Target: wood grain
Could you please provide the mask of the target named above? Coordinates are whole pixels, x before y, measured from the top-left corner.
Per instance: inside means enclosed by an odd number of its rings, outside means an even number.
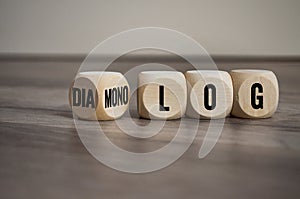
[[[77,61],[71,62],[37,60],[13,61],[5,59],[0,61],[0,166],[0,187],[1,198],[143,198],[299,198],[300,172],[300,99],[299,80],[300,62],[275,62],[235,61],[217,62],[219,69],[228,71],[235,68],[252,68],[271,69],[278,77],[280,89],[279,108],[272,118],[257,120],[230,118],[226,119],[221,137],[213,150],[205,159],[199,160],[197,155],[210,121],[201,121],[197,136],[189,150],[176,162],[163,170],[147,174],[135,175],[122,173],[108,168],[93,158],[83,146],[75,130],[71,112],[68,105],[68,89],[81,62]],[[105,122],[106,133],[113,143],[129,151],[142,152],[151,151],[161,147],[170,141],[174,135],[174,131],[178,125],[178,120],[167,121],[163,130],[157,135],[146,140],[136,139],[128,136],[118,130],[114,121]],[[132,62],[115,62],[110,69],[123,72],[134,66],[150,61],[146,59]],[[182,72],[192,69],[185,62],[168,60],[168,64],[173,66]],[[137,124],[145,125],[150,121],[137,118],[136,109],[129,113],[134,116]],[[188,131],[190,119],[184,117],[183,121]],[[134,100],[131,106],[136,105]],[[124,120],[129,117],[125,115]]]

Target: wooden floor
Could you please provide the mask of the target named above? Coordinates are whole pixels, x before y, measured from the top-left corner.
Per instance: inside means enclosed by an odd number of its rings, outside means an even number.
[[[116,171],[105,166],[92,157],[85,148],[77,135],[67,97],[69,84],[80,66],[81,60],[63,59],[38,60],[32,59],[1,59],[0,64],[0,194],[0,198],[70,198],[74,199],[91,198],[203,198],[300,198],[300,77],[300,62],[287,60],[270,62],[262,60],[257,61],[253,60],[237,61],[224,60],[217,61],[219,69],[228,70],[235,68],[261,68],[273,70],[278,76],[280,88],[280,101],[278,110],[272,118],[260,120],[249,120],[227,117],[221,137],[212,152],[205,158],[201,160],[197,157],[208,121],[201,121],[198,134],[191,147],[178,161],[166,168],[156,172],[145,174],[128,174]],[[168,121],[166,125],[166,129],[158,135],[145,141],[129,137],[119,133],[115,133],[114,122],[106,122],[109,127],[107,134],[114,143],[128,150],[135,151],[150,151],[165,145],[176,127],[176,121]],[[150,60],[137,60],[130,62],[120,62],[115,64],[115,68],[121,71]],[[168,61],[173,65],[183,71],[187,69],[183,63]],[[147,120],[138,120],[143,124]]]

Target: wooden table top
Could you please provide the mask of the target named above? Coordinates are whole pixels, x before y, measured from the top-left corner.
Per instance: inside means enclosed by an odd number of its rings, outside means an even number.
[[[161,170],[145,174],[129,174],[120,172],[107,167],[100,163],[90,155],[81,142],[75,128],[71,110],[68,105],[68,88],[80,65],[81,60],[36,60],[32,59],[18,60],[2,59],[0,63],[0,170],[0,198],[143,198],[280,198],[300,198],[300,77],[300,62],[296,61],[245,61],[217,61],[218,69],[227,70],[235,68],[260,68],[273,70],[278,77],[280,89],[280,100],[278,110],[272,118],[259,120],[240,119],[231,117],[226,119],[221,137],[212,152],[205,159],[198,159],[197,155],[204,137],[208,122],[201,120],[197,136],[192,145],[181,158],[171,165]],[[164,130],[158,135],[146,140],[136,139],[120,133],[116,133],[116,127],[114,122],[107,122],[107,135],[114,143],[127,150],[140,152],[149,151],[164,146],[172,137],[178,121],[168,121]],[[125,71],[129,68],[150,60],[140,60],[131,62],[120,62],[115,64],[115,70]],[[182,71],[189,69],[184,63],[168,61]],[[137,123],[146,124],[147,120],[137,119]],[[182,122],[188,122],[187,118]]]

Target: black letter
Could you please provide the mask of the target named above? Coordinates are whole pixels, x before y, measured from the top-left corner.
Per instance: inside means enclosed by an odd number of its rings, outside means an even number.
[[[88,89],[87,100],[86,107],[90,107],[89,106],[91,103],[91,108],[95,108],[95,106],[93,92],[91,89]]]
[[[263,109],[263,96],[256,96],[256,88],[258,89],[258,93],[262,93],[263,92],[263,88],[261,84],[257,83],[254,83],[251,88],[251,104],[254,109]],[[258,101],[258,105],[256,102],[256,97]]]
[[[207,84],[204,89],[204,105],[207,110],[213,110],[216,106],[216,87],[212,84]],[[211,104],[209,104],[209,97],[211,97]],[[209,96],[209,90],[211,90],[211,96]]]
[[[117,90],[118,89],[114,88],[112,90],[112,106],[115,107],[116,106],[118,101]]]
[[[105,93],[105,108],[107,108],[111,107],[111,89],[107,90],[106,88]]]
[[[128,87],[126,86],[124,86],[123,95],[123,100],[124,104],[127,104],[128,102]]]
[[[78,88],[72,88],[73,103],[73,106],[80,106],[81,104],[81,90]],[[78,99],[78,101],[75,100]],[[77,99],[76,97],[77,95]]]
[[[119,107],[120,104],[120,102],[122,106],[123,104],[122,98],[123,88],[122,87],[118,87],[117,89],[118,93],[117,91],[118,95],[117,99],[118,97],[118,102],[117,103]]]
[[[160,85],[159,88],[159,106],[160,104],[159,110],[162,111],[169,111],[169,107],[164,107],[164,86]]]
[[[82,107],[85,107],[85,89],[82,89]]]

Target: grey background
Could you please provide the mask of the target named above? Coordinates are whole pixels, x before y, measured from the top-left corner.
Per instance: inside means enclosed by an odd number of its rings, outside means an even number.
[[[0,171],[0,198],[82,199],[83,198],[203,198],[208,199],[223,198],[299,198],[300,172],[300,105],[299,74],[300,70],[299,19],[300,1],[146,1],[45,1],[4,1],[0,0]],[[178,30],[191,36],[203,45],[212,55],[219,69],[227,71],[238,68],[271,69],[277,76],[280,87],[280,97],[278,110],[271,119],[251,120],[230,117],[226,118],[223,132],[214,149],[206,158],[201,160],[196,158],[210,121],[202,120],[197,136],[192,145],[178,161],[166,168],[152,173],[135,175],[118,172],[101,164],[90,155],[81,142],[75,128],[71,110],[68,104],[68,89],[87,52],[100,42],[111,35],[127,29],[143,26],[160,26]],[[106,134],[112,142],[126,150],[138,152],[152,151],[166,145],[173,136],[179,120],[167,121],[164,131],[147,140],[135,139],[121,132],[113,121],[105,122]],[[192,69],[183,59],[154,55],[150,53],[143,57],[132,58],[130,54],[120,58],[110,66],[110,70],[124,72],[135,66],[152,62],[166,64],[182,72]],[[149,121],[138,118],[137,110],[131,109],[137,123],[145,126]],[[184,118],[187,128],[191,119]],[[123,119],[130,117],[126,114]]]
[[[28,0],[0,0],[0,54],[12,53],[23,54],[86,54],[97,44],[112,35],[125,30],[138,27],[155,26],[174,29],[182,32],[192,37],[202,44],[212,55],[231,55],[286,56],[300,56],[300,27],[299,23],[300,15],[300,1],[294,0],[279,1],[275,0],[228,0],[224,1],[209,0],[187,1],[170,0],[162,1],[157,0],[147,1],[117,1],[113,0],[107,1],[54,0],[50,1]]]

